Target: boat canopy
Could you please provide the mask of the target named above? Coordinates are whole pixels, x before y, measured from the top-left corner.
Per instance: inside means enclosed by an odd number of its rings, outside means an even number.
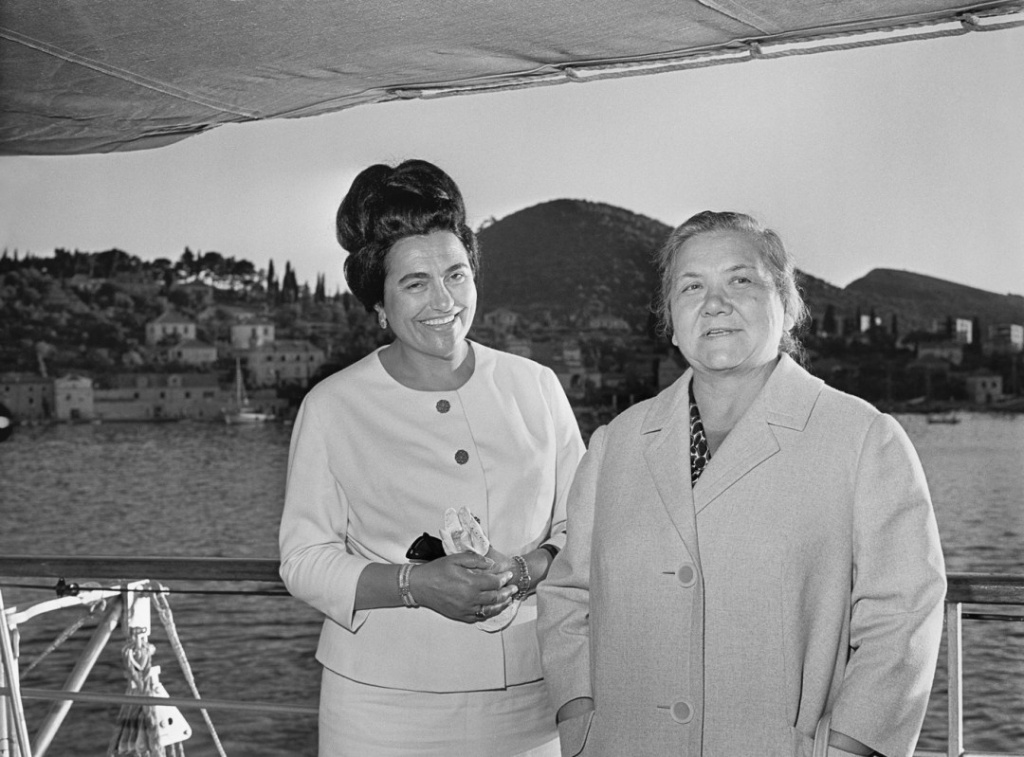
[[[0,155],[96,153],[154,148],[227,123],[319,115],[364,104],[653,73],[691,67],[1020,25],[1024,4],[1019,0],[965,4],[940,0],[496,0],[45,0],[4,0],[0,6]]]

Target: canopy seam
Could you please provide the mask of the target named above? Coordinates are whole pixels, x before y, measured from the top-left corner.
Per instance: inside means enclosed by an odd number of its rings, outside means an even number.
[[[133,83],[138,86],[215,110],[250,119],[256,119],[260,117],[258,113],[222,103],[150,78],[61,49],[6,28],[0,26],[0,37],[75,65],[90,69],[109,76]]]
[[[771,51],[769,42],[763,40],[733,41],[741,46],[731,51],[652,62],[625,62],[609,66],[603,70],[577,65],[568,66],[553,74],[537,80],[523,81],[507,81],[431,89],[404,88],[388,90],[393,96],[403,98],[437,99],[445,96],[485,91],[492,92],[507,91],[541,85],[602,80],[657,73],[696,69],[760,59],[769,59],[878,46],[913,41],[959,36],[976,31],[993,31],[1024,26],[1024,20],[979,25],[974,15],[966,14],[962,18],[946,19],[946,23],[959,22],[961,28],[929,31],[916,31],[909,34],[879,39],[842,41],[801,49]],[[919,23],[873,30],[869,32],[844,32],[820,36],[817,41],[876,33],[900,31],[917,26],[934,26],[934,24]]]
[[[766,34],[778,33],[782,30],[769,20],[763,17],[741,3],[736,3],[725,0],[697,0],[700,4],[759,31]]]

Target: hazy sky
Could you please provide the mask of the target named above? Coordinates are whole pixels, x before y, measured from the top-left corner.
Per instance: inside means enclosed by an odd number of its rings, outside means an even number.
[[[842,287],[876,267],[907,269],[1001,293],[1024,293],[1024,29],[1015,29],[584,84],[570,84],[513,92],[365,106],[328,116],[223,127],[158,150],[99,156],[0,158],[0,248],[49,256],[56,246],[93,252],[116,246],[145,259],[178,258],[185,247],[251,260],[263,269],[272,258],[280,274],[289,259],[302,282],[325,272],[330,290],[341,284],[342,253],[334,238],[333,221],[338,203],[357,172],[370,163],[425,157],[450,172],[465,192],[473,226],[549,199],[574,198],[610,203],[675,226],[700,209],[739,210],[754,214],[778,231],[806,272]]]

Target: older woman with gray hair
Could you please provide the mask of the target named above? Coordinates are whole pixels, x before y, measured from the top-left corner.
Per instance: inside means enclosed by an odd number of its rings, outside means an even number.
[[[660,251],[662,320],[690,369],[657,397],[632,407],[594,433],[569,495],[566,547],[558,555],[539,593],[541,657],[558,716],[563,755],[755,756],[870,755],[910,757],[923,722],[941,635],[945,569],[927,483],[917,455],[900,424],[863,401],[830,388],[803,369],[791,355],[800,349],[792,333],[807,314],[795,283],[793,262],[777,234],[743,214],[704,211],[681,224]]]

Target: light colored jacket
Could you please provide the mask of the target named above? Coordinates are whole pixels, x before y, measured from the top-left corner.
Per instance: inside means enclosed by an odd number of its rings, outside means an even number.
[[[925,714],[941,634],[945,576],[937,529],[922,466],[900,424],[860,400],[827,387],[784,355],[764,388],[714,456],[693,489],[690,483],[688,409],[689,372],[657,397],[633,407],[594,434],[569,496],[567,543],[539,591],[542,659],[555,708],[576,697],[593,697],[595,713],[562,723],[563,754],[701,757],[810,756],[816,722],[831,709],[832,727],[891,757],[910,756]]]
[[[542,678],[535,627],[536,597],[524,601],[513,624],[499,633],[487,633],[472,625],[451,620],[425,608],[401,607],[354,611],[355,592],[360,573],[369,562],[404,564],[407,547],[423,532],[438,535],[446,508],[466,506],[479,518],[494,547],[506,554],[523,554],[543,543],[564,544],[565,500],[584,447],[571,407],[554,373],[536,362],[473,344],[476,361],[473,377],[457,391],[416,391],[400,385],[383,370],[376,352],[317,385],[304,399],[293,428],[285,501],[280,533],[281,575],[289,591],[326,615],[316,656],[325,667],[354,680],[385,687],[425,691],[467,691],[499,688]]]

